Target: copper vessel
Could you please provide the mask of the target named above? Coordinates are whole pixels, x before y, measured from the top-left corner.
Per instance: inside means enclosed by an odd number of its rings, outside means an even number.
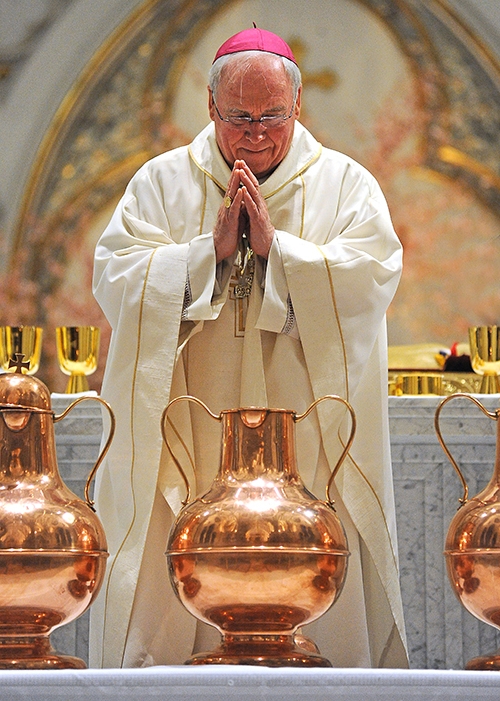
[[[93,510],[89,495],[90,482],[111,441],[114,428],[114,417],[106,402],[96,397],[83,397],[76,400],[58,417],[51,409],[50,392],[39,379],[21,373],[21,363],[18,358],[18,372],[0,374],[0,669],[44,669],[85,668],[85,663],[79,658],[57,654],[51,646],[49,635],[54,629],[75,619],[89,607],[99,590],[103,577],[108,553],[105,535],[101,524]],[[57,465],[53,423],[65,417],[78,402],[94,398],[107,407],[111,415],[111,433],[87,481],[84,501],[71,492],[61,480]]]
[[[175,398],[165,409],[162,420],[163,437],[188,489],[187,498],[170,532],[166,553],[171,580],[178,597],[187,610],[200,620],[217,628],[223,637],[220,646],[213,651],[192,656],[186,664],[241,664],[275,666],[330,667],[330,662],[321,655],[313,643],[295,634],[298,628],[317,619],[331,607],[341,592],[347,571],[348,547],[344,529],[334,509],[330,494],[332,482],[352,443],[355,430],[355,419],[353,409],[340,397],[331,395],[317,400],[300,416],[289,410],[250,407],[224,411],[215,415],[197,398],[186,396]],[[295,424],[307,416],[317,404],[327,398],[344,403],[350,412],[352,424],[350,437],[326,487],[326,501],[319,500],[306,489],[297,471],[295,453]],[[195,402],[222,423],[222,446],[219,470],[208,492],[191,501],[186,475],[173,453],[166,434],[166,418],[171,405],[184,400]]]
[[[458,393],[445,398],[436,410],[435,419],[435,427],[440,444],[459,476],[463,489],[463,495],[459,500],[461,505],[450,524],[445,543],[445,553],[448,575],[454,591],[459,600],[466,609],[478,619],[500,630],[500,420],[500,408],[490,413],[474,396]],[[497,422],[497,440],[495,464],[492,478],[486,487],[475,496],[469,499],[467,483],[458,465],[444,442],[439,425],[439,417],[442,409],[447,402],[458,397],[466,398],[478,406],[484,414]],[[465,665],[467,670],[500,670],[500,650],[491,654],[474,658]]]

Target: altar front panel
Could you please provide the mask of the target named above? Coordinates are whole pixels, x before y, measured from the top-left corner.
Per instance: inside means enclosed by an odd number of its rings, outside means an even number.
[[[411,668],[416,669],[462,669],[466,661],[477,655],[492,652],[500,646],[500,636],[492,627],[478,621],[463,608],[455,596],[447,579],[443,550],[445,535],[462,494],[459,479],[439,445],[434,429],[434,416],[440,397],[389,397],[389,409],[398,534],[401,583]],[[443,434],[451,451],[464,470],[472,497],[492,476],[495,451],[496,422],[489,419],[472,402],[456,398],[443,409],[441,423]],[[97,403],[85,402],[80,404],[62,421],[55,424],[59,466],[63,479],[73,491],[82,497],[86,477],[97,456],[101,439],[101,409]],[[50,638],[58,651],[88,660],[88,612],[76,621],[55,631]],[[500,405],[500,395],[479,397],[487,409],[494,409]],[[55,413],[60,413],[71,399],[64,397],[53,397]]]
[[[458,476],[439,444],[434,427],[435,412],[442,398],[438,397],[389,397],[390,432],[397,519],[401,585],[411,667],[418,669],[462,669],[467,661],[476,655],[494,652],[500,645],[500,636],[494,628],[479,621],[465,610],[456,597],[448,580],[443,552],[446,534],[450,523],[457,510],[463,490]],[[455,397],[442,409],[440,420],[441,431],[450,451],[461,468],[469,486],[469,497],[473,496],[491,479],[495,456],[496,422],[488,418],[470,400]],[[489,411],[500,406],[500,395],[475,395]]]

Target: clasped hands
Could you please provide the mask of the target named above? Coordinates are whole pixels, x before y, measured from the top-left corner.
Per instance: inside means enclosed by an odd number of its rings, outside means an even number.
[[[224,259],[233,255],[237,249],[241,238],[245,234],[254,253],[267,259],[275,231],[270,219],[266,203],[261,193],[257,179],[243,160],[236,160],[233,167],[224,199],[219,210],[213,232],[214,243],[217,263]],[[224,202],[231,203],[228,208]]]

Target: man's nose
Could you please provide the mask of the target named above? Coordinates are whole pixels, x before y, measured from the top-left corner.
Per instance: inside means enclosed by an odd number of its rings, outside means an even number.
[[[248,139],[256,143],[262,140],[265,136],[266,129],[261,121],[255,120],[247,124],[245,130],[245,134]]]

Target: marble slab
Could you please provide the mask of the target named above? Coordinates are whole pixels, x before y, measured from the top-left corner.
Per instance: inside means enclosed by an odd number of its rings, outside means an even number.
[[[65,418],[55,423],[56,448],[59,470],[64,483],[80,498],[84,499],[84,490],[87,478],[99,454],[102,430],[101,405],[95,401],[84,401],[75,406]],[[89,636],[89,614],[87,610],[80,618],[54,631],[51,636],[52,645],[58,652],[77,656],[88,663]],[[76,397],[71,394],[66,397],[52,397],[52,408],[58,416]]]
[[[411,667],[423,669],[460,669],[472,657],[494,651],[500,646],[500,638],[495,629],[477,620],[464,609],[456,597],[447,578],[443,549],[447,530],[457,508],[462,489],[459,478],[438,442],[434,427],[434,416],[441,397],[389,397],[389,408],[393,470],[397,516],[401,582]],[[468,399],[455,397],[442,408],[440,420],[442,435],[455,459],[462,469],[469,486],[470,496],[476,494],[491,478],[494,465],[497,423],[486,416]],[[475,395],[489,411],[500,406],[500,397],[496,395]]]
[[[415,669],[462,669],[467,660],[477,655],[495,651],[500,645],[500,635],[491,627],[478,621],[464,609],[456,598],[447,579],[442,551],[446,532],[457,507],[462,492],[459,479],[440,446],[434,430],[434,416],[441,397],[389,397],[390,427],[397,517],[401,581],[411,667]],[[470,400],[455,398],[443,408],[440,425],[445,439],[452,453],[463,469],[472,495],[489,481],[493,469],[496,439],[496,422],[488,418]],[[98,403],[89,401],[77,405],[67,417],[55,425],[59,466],[63,479],[74,492],[82,497],[86,478],[98,454],[101,434],[101,408]],[[88,659],[88,612],[76,621],[57,630],[50,636],[58,651]],[[500,395],[476,395],[488,410],[500,407]],[[59,414],[72,397],[53,397],[53,409]]]
[[[9,701],[105,701],[295,701],[443,701],[498,701],[500,690],[500,675],[494,672],[476,672],[429,670],[319,669],[275,668],[215,665],[211,666],[159,666],[140,669],[105,669],[46,671],[34,671],[0,670],[0,697]]]

